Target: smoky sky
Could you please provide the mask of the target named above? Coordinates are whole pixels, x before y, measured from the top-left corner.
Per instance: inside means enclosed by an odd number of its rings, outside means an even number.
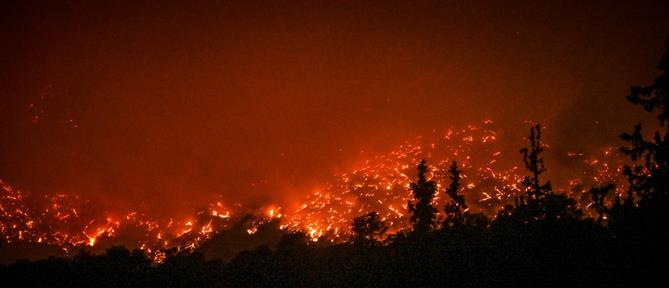
[[[624,100],[630,85],[649,83],[658,74],[655,69],[669,32],[666,1],[631,1],[624,3],[569,1],[403,1],[114,1],[106,4],[95,1],[16,2],[2,4],[0,90],[0,179],[33,193],[73,193],[104,204],[107,210],[142,209],[151,213],[187,213],[218,197],[251,206],[270,202],[291,203],[324,182],[330,174],[348,169],[362,151],[384,151],[410,137],[436,129],[490,119],[519,136],[527,131],[522,121],[542,121],[548,128],[546,135],[555,147],[586,149],[614,143],[618,135],[643,116]]]

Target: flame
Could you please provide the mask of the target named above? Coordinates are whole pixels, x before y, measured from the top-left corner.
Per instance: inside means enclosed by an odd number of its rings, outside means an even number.
[[[437,182],[438,190],[433,204],[438,208],[443,207],[448,199],[442,196],[447,185],[447,167],[455,159],[461,168],[464,185],[461,189],[470,205],[470,212],[481,212],[493,217],[499,208],[521,192],[523,172],[517,165],[519,157],[503,159],[504,154],[499,144],[502,135],[497,133],[492,120],[486,120],[481,124],[458,129],[454,127],[406,142],[387,154],[373,155],[362,161],[349,172],[333,175],[331,181],[308,194],[298,209],[288,211],[276,204],[267,205],[254,214],[258,217],[246,231],[250,236],[257,232],[259,226],[273,220],[281,221],[280,229],[305,231],[313,242],[324,237],[330,241],[343,241],[348,238],[352,218],[372,210],[378,212],[392,231],[400,231],[410,226],[407,202],[413,198],[408,186],[415,176],[415,164],[426,158],[430,167],[427,177]],[[96,246],[104,239],[117,237],[127,229],[139,229],[145,237],[136,241],[135,245],[150,254],[157,263],[165,259],[165,254],[161,249],[175,246],[178,250],[195,248],[219,231],[227,229],[245,213],[241,205],[226,206],[223,201],[214,201],[196,215],[179,221],[173,217],[166,220],[152,219],[137,211],[129,211],[122,215],[99,217],[99,211],[75,195],[64,193],[49,195],[29,195],[0,180],[0,234],[7,243],[20,241],[60,246],[66,252],[75,246]],[[581,201],[582,206],[587,207],[587,188],[609,182],[617,183],[616,193],[623,194],[626,188],[624,180],[621,176],[624,162],[615,148],[607,147],[592,155],[577,151],[563,153],[567,158],[582,164],[584,171],[567,171],[567,179],[560,190]]]

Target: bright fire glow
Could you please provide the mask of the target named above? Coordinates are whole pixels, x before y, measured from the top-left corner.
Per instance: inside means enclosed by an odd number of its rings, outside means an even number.
[[[493,121],[487,120],[479,125],[470,125],[461,129],[451,128],[441,133],[435,133],[406,142],[390,153],[371,157],[350,172],[334,175],[330,182],[307,196],[303,204],[293,211],[286,211],[278,205],[268,205],[255,214],[258,219],[245,231],[250,235],[257,233],[259,225],[274,219],[281,220],[281,229],[304,231],[314,242],[324,238],[330,241],[341,241],[347,239],[352,219],[366,212],[377,211],[393,232],[408,228],[410,216],[407,212],[407,203],[412,197],[408,188],[416,173],[415,166],[422,159],[427,159],[430,167],[428,177],[438,182],[438,193],[433,204],[440,209],[445,205],[444,189],[448,186],[447,167],[455,159],[463,171],[463,191],[472,212],[482,212],[492,217],[501,206],[508,203],[521,192],[521,182],[524,174],[518,154],[503,151]],[[95,209],[74,195],[60,194],[37,196],[24,193],[0,180],[0,233],[8,244],[19,241],[61,246],[66,251],[72,251],[71,246],[90,246],[103,245],[104,240],[127,234],[136,235],[134,245],[146,251],[158,262],[165,258],[164,248],[193,249],[219,231],[227,229],[245,213],[239,204],[230,207],[217,200],[195,216],[179,221],[172,218],[166,220],[150,219],[140,212],[132,211],[118,217],[109,216],[101,217]],[[581,170],[560,174],[567,180],[554,186],[578,200],[584,208],[590,200],[587,192],[590,187],[610,182],[617,183],[617,193],[622,193],[626,187],[621,175],[623,163],[622,158],[615,148],[606,148],[596,155],[588,155],[582,152],[565,152],[564,157],[582,166]]]

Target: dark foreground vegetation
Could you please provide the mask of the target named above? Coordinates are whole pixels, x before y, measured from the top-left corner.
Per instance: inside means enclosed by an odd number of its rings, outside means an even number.
[[[327,244],[310,242],[306,234],[297,232],[284,235],[275,247],[262,246],[241,253],[228,262],[206,260],[201,253],[170,253],[162,264],[154,264],[140,250],[130,251],[122,247],[110,248],[105,255],[93,255],[83,252],[71,258],[52,258],[35,262],[23,261],[0,268],[3,283],[18,286],[61,287],[225,287],[252,286],[257,287],[288,286],[292,287],[369,286],[474,286],[479,287],[502,286],[566,286],[581,287],[604,286],[617,287],[625,283],[641,286],[662,286],[669,272],[669,147],[668,120],[669,54],[665,54],[658,65],[663,72],[650,86],[632,87],[628,100],[656,116],[660,128],[650,136],[637,125],[632,133],[621,135],[627,145],[620,149],[633,160],[623,173],[629,183],[629,190],[623,195],[613,195],[613,186],[593,187],[591,191],[593,217],[588,217],[576,205],[576,201],[553,191],[550,183],[540,178],[545,169],[542,156],[541,125],[531,127],[528,147],[521,150],[522,160],[529,173],[524,181],[525,193],[499,211],[495,218],[468,213],[466,200],[460,193],[460,172],[455,161],[450,168],[450,185],[445,192],[451,202],[444,207],[434,207],[431,202],[437,191],[435,183],[426,176],[429,168],[423,160],[418,166],[418,179],[410,185],[415,199],[408,204],[413,228],[390,236],[380,241],[387,229],[377,214],[373,212],[357,217],[352,224],[353,237],[349,243]],[[441,208],[446,216],[444,221],[437,221],[436,214]]]

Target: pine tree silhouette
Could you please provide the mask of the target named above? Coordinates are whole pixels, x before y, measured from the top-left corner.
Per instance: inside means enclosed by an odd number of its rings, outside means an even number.
[[[445,227],[450,228],[458,226],[464,223],[463,212],[468,208],[465,202],[464,195],[458,194],[461,185],[460,181],[461,177],[461,171],[458,167],[456,161],[453,161],[449,167],[449,177],[451,181],[450,186],[446,189],[446,193],[452,200],[444,207],[445,215],[446,213]]]
[[[410,186],[414,196],[414,200],[408,203],[409,212],[412,213],[411,219],[414,233],[421,238],[425,236],[434,229],[434,224],[436,217],[437,209],[431,204],[436,192],[436,183],[433,181],[428,181],[426,175],[428,168],[426,165],[426,160],[423,159],[417,167],[418,173],[418,183],[411,183]]]
[[[644,234],[660,232],[665,239],[669,239],[669,213],[669,146],[669,113],[667,109],[669,105],[669,39],[666,44],[666,50],[657,67],[663,72],[650,86],[635,86],[631,87],[630,95],[626,97],[629,102],[636,105],[642,106],[644,110],[654,115],[658,121],[659,129],[655,131],[649,140],[643,135],[641,123],[636,124],[632,133],[626,133],[620,136],[628,144],[620,150],[631,158],[634,164],[625,166],[623,173],[630,184],[627,192],[623,199],[616,199],[611,210],[611,222],[612,229],[620,234],[626,234],[632,237]]]
[[[641,105],[648,113],[655,114],[660,126],[660,130],[654,132],[653,137],[647,140],[642,134],[642,123],[637,124],[632,134],[625,133],[620,137],[630,145],[621,148],[622,152],[630,156],[635,163],[631,166],[625,167],[624,173],[627,177],[630,184],[628,198],[636,197],[649,200],[653,198],[666,203],[669,191],[669,127],[666,123],[669,119],[669,97],[669,77],[668,73],[669,67],[669,40],[667,40],[667,51],[660,61],[658,66],[664,73],[656,79],[651,86],[633,86],[627,100],[636,105]]]
[[[543,157],[541,155],[545,149],[541,139],[541,125],[537,124],[530,128],[529,140],[530,144],[530,148],[522,148],[520,151],[523,156],[523,161],[525,166],[531,175],[525,177],[522,183],[525,188],[526,193],[516,199],[516,205],[513,211],[514,217],[524,222],[533,221],[546,220],[553,221],[564,218],[581,218],[582,212],[577,208],[575,200],[562,194],[557,194],[553,192],[550,180],[543,184],[540,177],[546,170]]]
[[[530,148],[522,148],[520,151],[523,156],[523,161],[525,166],[533,175],[524,177],[523,184],[526,188],[527,196],[532,200],[536,200],[538,204],[542,204],[542,200],[553,190],[549,181],[542,185],[539,176],[545,172],[544,161],[540,154],[543,152],[543,144],[541,140],[541,128],[540,124],[536,124],[535,126],[531,127],[529,139],[530,143]]]
[[[544,161],[540,154],[543,152],[543,144],[541,140],[541,124],[537,124],[531,127],[529,136],[530,148],[521,148],[520,152],[523,156],[523,162],[526,168],[531,174],[530,176],[525,176],[522,183],[525,188],[525,194],[516,199],[516,207],[514,212],[515,216],[525,220],[526,221],[543,219],[545,215],[545,200],[548,194],[552,193],[552,188],[550,182],[546,182],[545,184],[541,184],[540,175],[545,172]]]

